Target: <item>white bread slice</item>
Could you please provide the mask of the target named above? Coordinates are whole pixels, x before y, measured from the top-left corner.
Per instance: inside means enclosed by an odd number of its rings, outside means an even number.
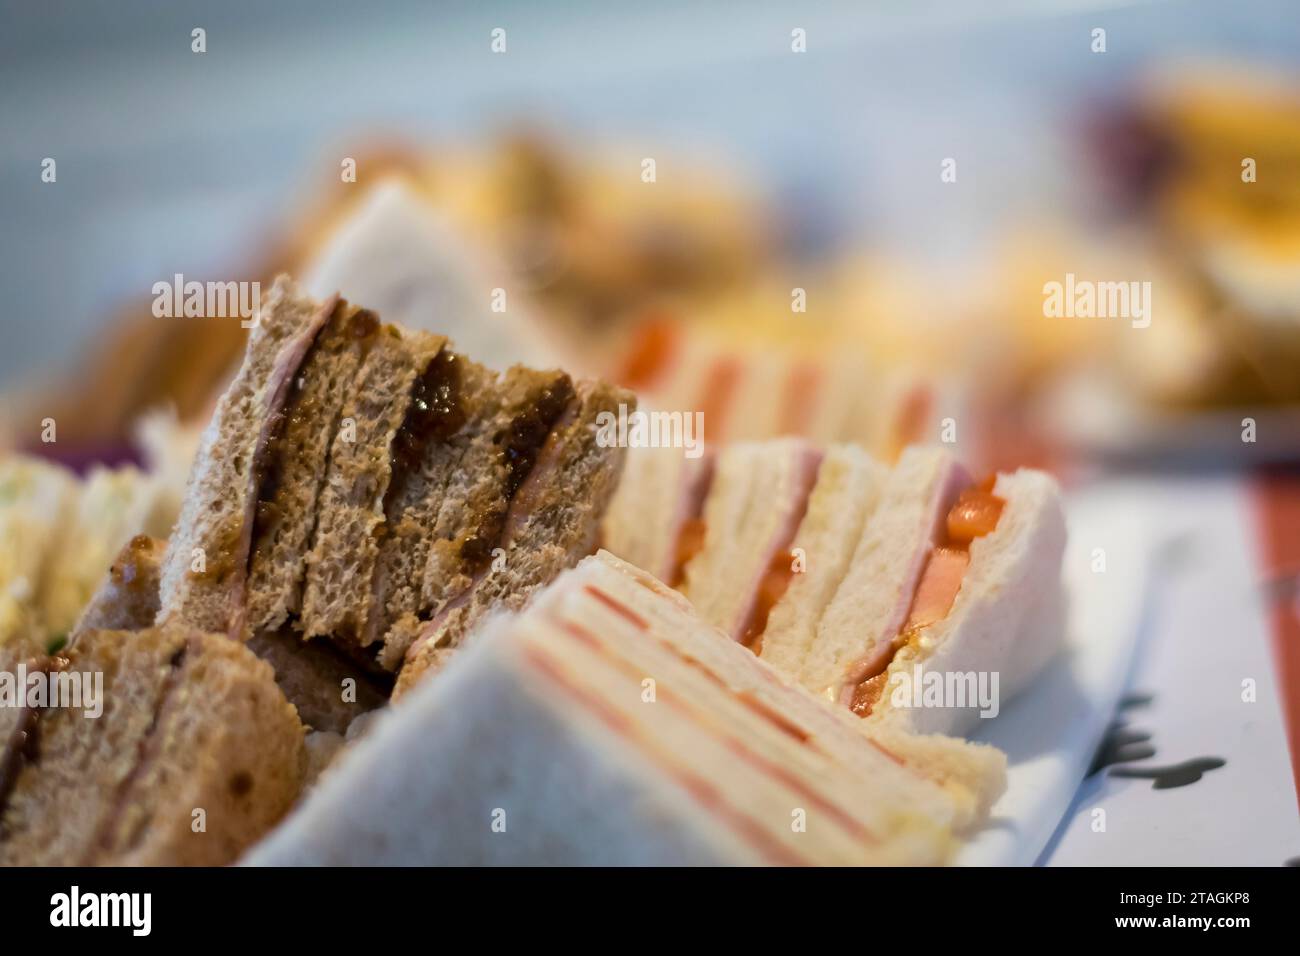
[[[787,549],[805,513],[821,454],[800,439],[783,439],[767,442],[734,444],[719,453],[716,470],[704,511],[705,533],[703,548],[686,564],[682,589],[706,622],[741,640],[756,606],[758,591],[772,563]]]
[[[787,396],[786,385],[790,362],[785,353],[767,349],[755,350],[743,354],[742,364],[732,403],[737,412],[728,418],[726,439],[730,442],[753,441],[773,438],[787,433],[783,427]]]
[[[333,769],[310,798],[246,861],[253,864],[426,863],[493,864],[934,864],[948,859],[961,820],[977,803],[954,778],[943,785],[867,735],[852,716],[821,704],[694,616],[687,601],[642,573],[601,552],[560,577],[527,611],[513,618],[496,618],[438,682],[426,683],[384,717]],[[971,767],[986,759],[990,791],[1000,787],[1001,756],[987,748],[972,748]]]
[[[735,693],[747,695],[770,714],[781,714],[786,721],[797,720],[805,735],[829,737],[832,749],[853,752],[853,746],[844,739],[864,734],[896,764],[941,786],[958,808],[953,825],[963,832],[978,824],[1005,787],[1005,756],[995,748],[939,736],[925,737],[865,722],[844,708],[816,701],[821,707],[807,707],[807,695],[788,678],[737,646],[717,641],[701,642],[690,639],[691,629],[681,627],[680,612],[695,613],[687,600],[644,572],[602,551],[596,556],[611,569],[666,600],[636,605],[637,612],[663,625],[656,633],[689,653],[722,678]]]
[[[799,672],[799,682],[809,690],[830,700],[839,700],[859,682],[861,670],[887,663],[894,641],[905,620],[919,578],[947,509],[967,475],[947,452],[938,448],[915,447],[906,450],[884,484],[879,504],[855,548],[851,564],[819,622],[815,641]]]
[[[50,567],[41,588],[40,602],[45,630],[50,636],[65,635],[73,628],[119,551],[136,535],[165,537],[176,516],[171,497],[161,479],[129,465],[112,469],[95,466],[81,483],[79,497],[61,537],[55,544]]]
[[[43,651],[48,637],[40,613],[39,598],[58,556],[57,545],[72,522],[79,490],[75,476],[62,466],[24,455],[9,455],[0,460],[0,647],[19,648],[24,654]]]
[[[974,828],[986,819],[996,801],[1006,789],[1006,755],[994,747],[936,733],[915,733],[899,729],[886,723],[866,721],[856,718],[860,730],[878,745],[899,756],[909,769],[940,785],[958,805],[958,823],[963,831]]]
[[[826,450],[806,512],[792,545],[805,555],[805,569],[793,575],[783,596],[772,609],[762,636],[760,657],[796,681],[814,643],[821,618],[847,572],[866,523],[875,511],[888,471],[862,449],[852,445],[834,445]]]
[[[601,533],[601,546],[621,558],[646,569],[662,580],[672,580],[678,569],[678,543],[686,523],[700,515],[712,477],[714,459],[711,453],[688,459],[680,448],[629,448],[623,476],[608,509]]]
[[[822,360],[816,391],[814,410],[806,432],[815,443],[824,445],[835,442],[850,442],[858,444],[877,454],[881,451],[874,444],[876,432],[875,424],[880,415],[878,396],[880,387],[878,371],[860,353],[848,352],[827,357]]]
[[[913,635],[893,658],[884,692],[868,717],[869,722],[921,732],[963,733],[979,721],[979,707],[895,707],[888,689],[919,666],[926,672],[951,673],[997,672],[1000,705],[1022,689],[1058,650],[1063,639],[1065,602],[1060,575],[1066,532],[1058,485],[1044,472],[1023,470],[998,476],[993,493],[1006,502],[995,530],[970,544],[970,560],[952,608],[943,619]]]

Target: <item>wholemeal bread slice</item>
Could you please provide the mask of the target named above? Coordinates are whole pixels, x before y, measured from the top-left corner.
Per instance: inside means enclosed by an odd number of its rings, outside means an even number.
[[[76,641],[82,632],[96,630],[133,631],[148,628],[156,618],[159,608],[159,592],[161,571],[167,542],[145,535],[135,535],[114,558],[105,578],[86,606],[72,631],[70,641]]]
[[[682,449],[666,447],[637,447],[629,449],[623,475],[608,508],[601,532],[601,546],[621,558],[647,570],[661,580],[678,584],[684,564],[683,550],[688,549],[693,532],[702,526],[703,509],[714,474],[715,454],[706,451],[697,458],[687,458]]]
[[[302,725],[273,682],[270,668],[243,646],[225,637],[176,628],[136,632],[88,631],[57,657],[34,662],[33,666],[57,673],[70,686],[74,674],[89,689],[99,680],[99,715],[85,705],[94,702],[83,694],[81,705],[26,708],[19,727],[10,727],[0,783],[0,865],[219,865],[231,862],[276,823],[298,796],[304,759]]]
[[[302,553],[310,547],[317,520],[317,502],[328,473],[329,450],[338,430],[345,400],[353,391],[369,350],[382,332],[375,314],[339,301],[298,371],[283,409],[273,448],[269,451],[256,494],[257,502],[248,565],[246,628],[251,631],[274,630],[300,610],[303,572]]]
[[[275,631],[256,631],[248,640],[248,648],[273,668],[277,685],[297,711],[301,720],[311,730],[344,734],[356,718],[386,705],[392,686],[392,676],[381,671],[356,648],[347,643],[324,640],[302,641],[301,635],[288,627]]]
[[[491,610],[522,607],[534,591],[595,548],[600,523],[621,471],[625,449],[603,444],[596,424],[606,415],[617,415],[620,404],[634,410],[636,398],[629,392],[603,383],[581,382],[536,455],[536,460],[511,500],[498,543],[499,551],[477,575],[469,587],[447,603],[424,626],[407,651],[394,693],[405,693],[425,672],[438,669],[478,622]]]
[[[356,717],[386,704],[392,681],[347,646],[325,641],[305,642],[289,627],[255,631],[246,642],[249,649],[273,668],[275,682],[306,725],[313,730],[344,733]],[[137,631],[149,629],[158,612],[159,573],[166,542],[140,535],[123,547],[69,638],[76,643],[83,633],[96,630]]]
[[[589,551],[622,462],[623,449],[598,447],[594,418],[632,404],[632,395],[595,382],[576,386],[566,373],[513,367],[502,376],[457,353],[444,337],[402,330],[334,297],[317,306],[282,279],[268,302],[239,374],[221,401],[197,455],[180,521],[168,544],[161,575],[157,622],[193,622],[246,641],[275,664],[280,684],[314,727],[332,730],[345,726],[384,693],[419,632],[437,620],[438,649],[454,646],[463,630],[497,602],[520,604],[533,589]],[[509,573],[484,585],[495,556],[512,566]],[[296,654],[293,647],[315,637],[333,645]],[[339,701],[340,685],[351,683],[354,699]]]
[[[378,551],[377,531],[384,523],[384,500],[393,469],[392,448],[403,440],[399,433],[412,410],[419,411],[412,389],[437,386],[428,380],[442,371],[434,360],[446,342],[441,337],[384,326],[364,361],[356,387],[343,406],[342,424],[331,445],[328,470],[318,501],[318,516],[312,549],[306,558],[306,573],[301,616],[302,631],[306,637],[329,635],[337,639],[354,640],[363,632],[372,602],[371,583]]]
[[[390,583],[383,646],[379,660],[395,671],[423,623],[448,602],[467,590],[493,557],[493,551],[500,545],[512,498],[528,476],[552,428],[573,397],[574,385],[566,374],[556,371],[541,372],[515,366],[494,383],[490,394],[467,406],[474,416],[448,446],[434,448],[420,473],[440,477],[436,494],[427,495],[419,505],[409,509],[398,529],[405,541],[397,541],[409,576],[404,590],[395,592]],[[402,581],[398,574],[388,574],[389,581]]]
[[[422,449],[412,449],[385,494],[385,519],[372,579],[372,605],[360,643],[365,647],[383,640],[380,657],[391,671],[397,669],[404,646],[392,656],[388,650],[389,641],[401,642],[397,634],[418,627],[417,615],[425,605],[423,577],[428,555],[438,536],[435,527],[441,503],[449,485],[465,478],[464,462],[472,446],[488,440],[501,409],[500,375],[447,348],[436,359],[445,366],[440,401],[449,413],[445,440],[427,442]]]
[[[200,443],[176,528],[170,538],[161,576],[159,624],[180,623],[208,632],[238,631],[243,624],[234,615],[244,605],[247,564],[261,471],[281,411],[300,366],[337,305],[333,299],[318,303],[301,295],[288,277],[279,277],[262,305],[240,371],[220,400]]]

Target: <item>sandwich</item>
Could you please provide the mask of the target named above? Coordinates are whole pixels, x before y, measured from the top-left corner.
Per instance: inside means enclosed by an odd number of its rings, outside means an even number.
[[[516,366],[500,374],[465,357],[446,338],[382,323],[374,313],[333,296],[316,302],[282,277],[264,302],[241,368],[220,400],[199,447],[178,521],[162,562],[157,622],[228,634],[284,666],[299,652],[314,656],[322,695],[337,697],[340,679],[386,698],[399,672],[403,690],[452,651],[486,611],[498,605],[518,606],[539,586],[589,552],[622,464],[622,449],[600,445],[593,424],[601,412],[634,405],[632,394],[602,383]]]
[[[55,548],[69,522],[69,513],[76,505],[76,478],[62,467],[34,458],[15,455],[0,459],[0,648],[18,648],[30,652],[42,650],[47,640],[39,604],[39,598],[55,556]]]
[[[962,396],[955,390],[938,388],[931,380],[905,368],[881,368],[866,359],[856,346],[831,345],[818,352],[797,341],[768,341],[747,324],[727,336],[714,329],[690,326],[656,314],[646,317],[611,373],[616,380],[637,389],[646,404],[662,410],[702,414],[708,439],[713,445],[786,437],[802,437],[819,444],[850,442],[861,445],[886,461],[894,461],[906,445],[938,439],[941,411],[958,405]]]
[[[881,485],[877,503],[865,522],[846,572],[820,612],[810,644],[806,625],[791,624],[792,615],[778,614],[761,652],[775,659],[802,658],[797,670],[799,683],[873,721],[915,731],[957,733],[971,729],[981,712],[987,717],[1027,685],[1058,650],[1064,637],[1064,602],[1061,573],[1066,532],[1059,490],[1052,477],[1026,468],[976,481],[941,448],[910,448]],[[972,697],[919,706],[911,686],[923,680],[926,671],[948,678],[995,680],[992,707],[978,705]],[[806,583],[798,579],[789,600],[798,601]],[[816,552],[815,528],[809,528],[808,554]]]
[[[669,579],[696,607],[701,616],[809,690],[877,723],[915,731],[960,733],[1025,686],[1059,648],[1064,633],[1061,575],[1065,530],[1058,486],[1047,474],[1024,469],[975,481],[946,450],[917,446],[906,449],[891,470],[854,445],[832,445],[823,451],[798,439],[732,445],[717,454],[708,488],[693,500],[688,521],[679,520],[680,509],[638,513],[616,498],[604,530],[604,545],[621,556],[673,571]],[[999,700],[979,705],[974,697],[918,707],[910,686],[929,671],[946,680],[983,680]]]
[[[718,455],[713,482],[702,512],[702,533],[697,532],[698,550],[688,556],[682,570],[681,590],[705,620],[748,646],[762,634],[770,604],[772,572],[791,565],[790,549],[802,523],[823,456],[811,446],[797,439],[783,439],[770,443],[739,443]]]
[[[504,497],[494,489],[493,501],[509,501],[509,506],[495,511],[490,533],[471,525],[468,539],[484,557],[469,563],[474,571],[464,585],[438,602],[439,610],[423,624],[406,650],[394,695],[399,695],[428,670],[439,668],[488,613],[499,608],[515,610],[523,606],[533,592],[595,549],[605,508],[618,483],[622,449],[603,448],[596,438],[597,420],[627,402],[630,394],[599,383],[583,382],[574,387],[541,444],[517,457],[505,456],[519,467],[507,468]],[[543,430],[532,417],[516,418],[513,435],[539,437]],[[448,576],[431,560],[425,586],[437,589]],[[553,395],[535,408],[560,408]],[[463,546],[458,575],[467,573]],[[492,552],[484,549],[496,534]],[[532,448],[531,438],[523,446]]]
[[[231,862],[279,821],[299,794],[305,757],[300,719],[273,682],[270,667],[227,637],[174,628],[133,632],[86,630],[59,653],[27,659],[9,651],[0,660],[0,743],[0,865],[223,865]]]
[[[45,628],[50,635],[66,635],[77,620],[115,554],[137,535],[165,536],[176,516],[175,506],[162,479],[158,476],[128,465],[112,469],[95,466],[80,482],[75,505],[51,556],[50,570],[42,585],[40,598]]]
[[[176,513],[163,479],[129,465],[117,468],[94,467],[83,479],[62,466],[32,457],[13,455],[0,459],[0,647],[21,645],[29,654],[44,651],[49,645],[64,642],[116,553],[136,534],[165,535]]]
[[[494,615],[470,649],[450,664],[441,679],[418,687],[333,768],[316,790],[245,862],[274,865],[385,864],[741,864],[934,864],[946,862],[962,837],[981,823],[1004,785],[1005,759],[993,748],[940,737],[915,737],[886,728],[871,734],[847,710],[828,707],[700,618],[682,596],[642,571],[601,551],[560,576],[521,612]]]

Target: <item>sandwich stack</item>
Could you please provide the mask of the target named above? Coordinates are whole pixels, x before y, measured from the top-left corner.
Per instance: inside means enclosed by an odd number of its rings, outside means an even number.
[[[230,862],[279,820],[299,794],[304,761],[302,724],[273,681],[270,667],[243,646],[220,636],[174,628],[132,632],[86,630],[59,653],[28,658],[0,651],[0,742],[0,865],[222,865]]]
[[[281,278],[265,302],[241,369],[217,406],[196,457],[179,520],[162,562],[157,622],[228,634],[289,667],[297,657],[332,660],[330,681],[342,668],[385,696],[397,672],[401,691],[445,659],[489,608],[520,605],[534,589],[592,550],[603,509],[618,479],[623,451],[598,444],[593,422],[601,412],[636,406],[633,395],[599,382],[575,381],[562,372],[513,367],[499,374],[459,354],[445,338],[381,323],[376,314],[333,297],[318,303]],[[345,724],[355,709],[345,711],[322,720]]]
[[[968,729],[981,709],[970,702],[940,707],[894,706],[892,690],[921,673],[997,675],[999,698],[1010,699],[1059,648],[1063,634],[1061,570],[1065,531],[1058,486],[1050,476],[1032,469],[994,475],[978,483],[942,448],[909,447],[890,470],[853,445],[834,445],[823,451],[797,439],[730,445],[713,458],[685,462],[679,450],[639,449],[629,464],[628,479],[611,505],[601,539],[607,550],[663,576],[695,604],[702,617],[816,694],[845,705],[864,718],[917,731],[958,733]],[[660,499],[638,497],[647,484],[660,487]],[[687,476],[673,485],[662,477],[672,472]]]
[[[946,861],[959,835],[979,822],[1004,785],[1004,759],[997,750],[947,738],[904,735],[883,727],[870,734],[846,710],[828,707],[699,618],[684,598],[644,572],[601,552],[565,573],[521,613],[493,618],[478,644],[391,712],[335,767],[309,799],[247,859],[253,864],[418,863],[515,864],[932,864]]]

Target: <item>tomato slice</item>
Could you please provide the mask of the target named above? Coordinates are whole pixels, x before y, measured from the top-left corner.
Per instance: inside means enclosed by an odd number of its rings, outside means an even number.
[[[998,524],[1005,502],[990,492],[980,489],[968,489],[962,493],[947,515],[947,533],[949,541],[955,544],[968,544],[974,539],[991,533]]]

